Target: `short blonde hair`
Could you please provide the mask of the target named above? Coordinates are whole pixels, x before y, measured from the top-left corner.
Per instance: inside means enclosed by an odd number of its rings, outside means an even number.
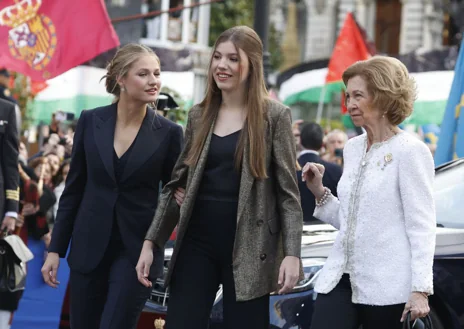
[[[405,65],[396,58],[384,56],[375,56],[367,60],[357,62],[349,67],[342,75],[345,87],[350,79],[359,76],[365,80],[367,85],[368,91],[373,98],[372,104],[383,112],[391,124],[395,125],[399,124],[412,114],[414,103],[417,94],[415,81],[411,78]]]

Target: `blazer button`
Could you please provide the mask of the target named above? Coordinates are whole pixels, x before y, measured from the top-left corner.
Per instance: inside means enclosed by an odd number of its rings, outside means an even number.
[[[263,261],[266,259],[267,255],[263,253],[263,254],[260,255],[260,259]]]
[[[257,222],[257,226],[260,227],[264,224],[264,221],[262,220],[258,220]]]

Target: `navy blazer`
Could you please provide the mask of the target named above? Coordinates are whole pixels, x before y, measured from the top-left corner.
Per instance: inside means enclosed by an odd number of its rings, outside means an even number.
[[[121,237],[130,260],[135,266],[138,260],[146,233],[153,219],[157,205],[161,182],[165,184],[170,181],[172,171],[183,145],[183,130],[180,126],[156,114],[153,109],[148,109],[118,185],[115,179],[113,160],[114,150],[114,134],[117,111],[117,103],[82,112],[75,132],[71,163],[64,190],[60,200],[49,251],[58,253],[61,257],[65,257],[70,240],[72,239],[68,261],[71,269],[84,273],[88,273],[95,269],[102,259],[108,246],[116,213]],[[164,250],[156,250],[154,263],[160,267],[150,271],[150,276],[159,275],[162,268]]]
[[[302,168],[308,161],[324,165],[325,171],[323,178],[323,185],[329,188],[334,196],[337,196],[337,189],[338,183],[342,175],[343,169],[339,165],[322,160],[317,154],[311,153],[305,153],[298,158],[298,162]],[[315,197],[307,187],[305,182],[302,182],[301,177],[301,170],[297,174],[302,206],[304,222],[307,223],[317,221],[319,220],[313,216],[315,208]]]

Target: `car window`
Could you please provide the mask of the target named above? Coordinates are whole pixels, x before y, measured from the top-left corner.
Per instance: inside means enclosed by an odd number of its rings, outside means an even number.
[[[436,208],[437,224],[451,228],[464,228],[464,164],[460,164],[446,170],[437,173],[435,178],[434,189],[435,204]]]

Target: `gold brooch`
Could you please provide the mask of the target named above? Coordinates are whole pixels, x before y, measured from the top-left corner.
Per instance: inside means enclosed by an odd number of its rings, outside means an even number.
[[[165,320],[161,318],[159,318],[154,321],[154,325],[155,329],[163,329],[165,325]]]
[[[391,153],[389,153],[384,156],[384,162],[381,168],[383,171],[387,165],[392,162],[393,158]]]

